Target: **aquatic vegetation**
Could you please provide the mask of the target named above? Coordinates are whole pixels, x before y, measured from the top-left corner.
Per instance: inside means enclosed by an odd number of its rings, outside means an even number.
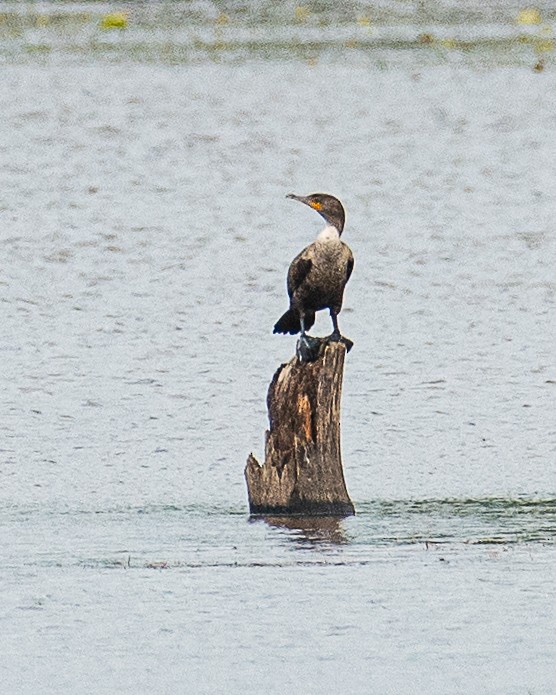
[[[128,15],[124,12],[115,12],[104,15],[101,20],[101,29],[125,29],[128,25]]]
[[[251,5],[240,9],[234,4],[208,6],[178,2],[134,5],[132,16],[127,9],[109,11],[100,4],[90,3],[86,12],[80,6],[73,9],[54,3],[41,4],[40,10],[23,12],[16,9],[0,13],[0,56],[16,56],[18,51],[38,54],[48,52],[35,45],[49,47],[52,55],[102,55],[108,60],[128,58],[173,64],[195,62],[208,58],[214,61],[240,61],[257,57],[267,60],[296,59],[312,64],[328,55],[342,56],[345,52],[358,52],[378,66],[386,67],[408,58],[415,64],[451,61],[454,53],[465,54],[466,62],[484,65],[522,65],[540,70],[551,65],[550,57],[556,47],[549,12],[543,13],[533,7],[525,7],[519,11],[509,8],[498,16],[496,24],[492,24],[487,13],[461,9],[439,12],[425,10],[412,17],[401,7],[394,11],[364,8],[360,4],[348,2],[339,7],[321,3],[288,5]],[[32,31],[40,29],[40,40]],[[125,29],[125,40],[120,40]]]
[[[296,20],[302,22],[307,20],[311,13],[310,7],[305,6],[297,6],[294,11],[294,15]]]
[[[517,23],[527,25],[536,25],[541,23],[542,19],[540,12],[537,8],[533,7],[528,7],[520,10],[518,14],[516,19]]]
[[[539,34],[534,38],[533,43],[536,52],[540,54],[554,52],[555,44],[551,25],[544,25],[540,30]]]

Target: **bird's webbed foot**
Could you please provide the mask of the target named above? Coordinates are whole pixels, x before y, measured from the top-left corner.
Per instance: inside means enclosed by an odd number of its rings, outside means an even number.
[[[306,334],[302,334],[297,342],[296,349],[296,354],[299,360],[303,362],[310,362],[314,361],[318,358],[322,341],[321,339],[310,336]]]

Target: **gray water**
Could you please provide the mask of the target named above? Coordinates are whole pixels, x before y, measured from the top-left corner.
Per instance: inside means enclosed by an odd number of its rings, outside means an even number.
[[[516,25],[517,6],[501,2],[459,10],[457,3],[379,3],[372,14],[364,3],[305,7],[177,2],[122,6],[130,13],[127,30],[101,30],[101,16],[116,8],[106,3],[3,3],[0,27],[0,301],[0,407],[0,682],[5,693],[338,693],[553,695],[556,672],[556,483],[555,234],[556,76],[549,41],[555,21],[546,4],[542,26]],[[321,229],[318,216],[284,197],[320,190],[340,196],[348,214],[345,236],[357,259],[339,326],[356,343],[346,362],[342,428],[345,475],[358,515],[348,519],[249,519],[243,470],[249,450],[262,458],[266,390],[275,368],[293,354],[295,339],[272,335],[272,325],[286,307],[285,274],[290,259]],[[316,335],[331,330],[325,316],[316,323]]]

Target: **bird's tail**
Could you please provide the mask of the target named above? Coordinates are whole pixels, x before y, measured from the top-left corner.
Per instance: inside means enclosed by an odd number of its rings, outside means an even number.
[[[284,313],[274,326],[273,333],[281,333],[286,334],[288,333],[293,335],[301,331],[301,326],[299,313],[295,309],[290,309]],[[315,319],[314,313],[305,315],[305,329],[309,330],[314,323]]]
[[[295,334],[301,331],[300,318],[298,312],[292,309],[288,309],[276,323],[272,333]]]

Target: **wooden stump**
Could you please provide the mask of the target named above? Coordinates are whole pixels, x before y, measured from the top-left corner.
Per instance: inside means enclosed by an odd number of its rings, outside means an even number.
[[[300,362],[296,356],[277,370],[269,387],[267,399],[270,427],[266,434],[265,461],[262,467],[253,455],[249,455],[245,471],[251,514],[351,515],[356,512],[347,492],[342,469],[340,442],[340,401],[346,346],[339,342],[324,343],[319,356],[314,362]]]

